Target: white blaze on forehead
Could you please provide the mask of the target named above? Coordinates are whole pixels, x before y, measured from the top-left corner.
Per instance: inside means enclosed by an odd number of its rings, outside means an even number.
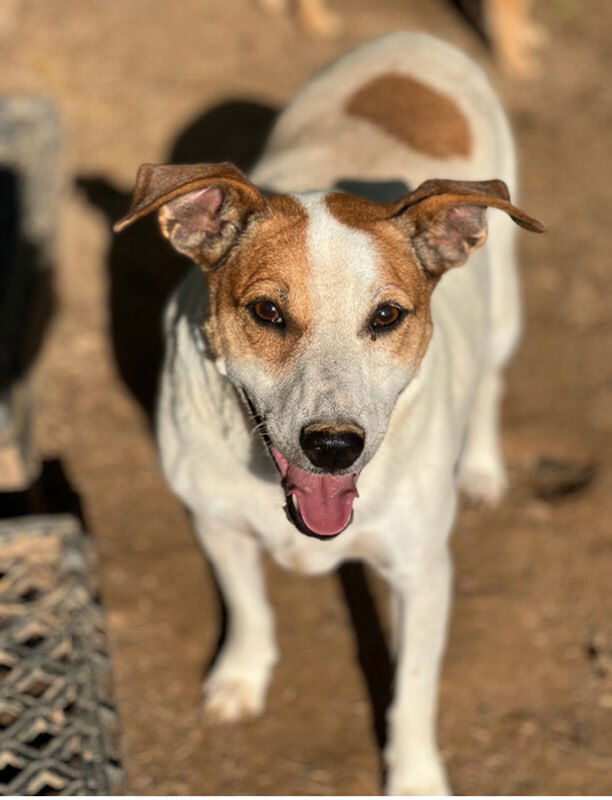
[[[263,361],[246,366],[242,360],[239,372],[232,376],[233,381],[249,388],[249,395],[266,421],[268,432],[275,447],[291,465],[306,471],[312,468],[300,444],[300,432],[305,425],[314,422],[341,421],[359,424],[367,435],[362,458],[366,464],[382,441],[394,402],[407,380],[406,370],[383,348],[375,346],[367,332],[367,322],[374,309],[377,294],[383,283],[382,255],[372,237],[363,231],[342,223],[328,209],[326,192],[296,194],[292,197],[304,210],[306,264],[299,262],[292,268],[306,270],[306,297],[301,283],[292,294],[291,269],[287,270],[289,310],[301,300],[307,307],[307,322],[290,368],[281,380]]]
[[[326,320],[346,321],[355,330],[360,324],[362,315],[372,301],[373,290],[376,285],[378,254],[370,236],[364,232],[343,224],[332,215],[327,206],[325,192],[314,192],[295,196],[307,213],[307,252],[309,257],[313,305],[314,312],[321,324]]]
[[[283,415],[300,419],[301,423],[337,419],[357,422],[366,432],[366,454],[376,447],[386,427],[385,409],[391,406],[397,393],[389,376],[384,353],[371,346],[370,337],[363,334],[382,278],[379,253],[373,240],[367,233],[342,223],[328,210],[325,192],[298,194],[295,198],[306,211],[306,249],[308,261],[308,290],[310,294],[311,322],[307,347],[293,373],[283,405]]]

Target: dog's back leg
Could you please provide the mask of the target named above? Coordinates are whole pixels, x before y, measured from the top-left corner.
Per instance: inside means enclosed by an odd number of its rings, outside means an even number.
[[[515,253],[515,233],[511,223],[498,215],[491,225],[491,238],[488,244],[491,275],[490,336],[480,379],[476,391],[467,427],[466,436],[459,463],[458,482],[460,490],[473,502],[495,505],[501,498],[507,486],[507,481],[500,441],[500,408],[503,389],[503,369],[514,351],[520,335],[521,323],[520,296]]]
[[[228,610],[228,631],[222,650],[204,684],[204,711],[206,720],[214,722],[232,722],[262,713],[264,707],[266,694],[273,667],[277,659],[273,618],[266,596],[259,543],[247,533],[232,531],[207,515],[198,514],[193,517],[197,534],[212,565]]]

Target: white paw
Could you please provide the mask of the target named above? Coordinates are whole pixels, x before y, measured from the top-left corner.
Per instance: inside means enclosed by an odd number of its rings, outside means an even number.
[[[385,751],[385,759],[387,766],[387,777],[385,785],[385,794],[396,796],[408,795],[413,796],[448,796],[452,794],[447,778],[445,767],[435,747],[410,748],[406,749],[394,747],[391,740]]]
[[[462,463],[458,475],[458,487],[468,502],[477,506],[483,505],[493,507],[498,505],[507,489],[508,483],[505,471],[500,464],[482,465],[473,465]]]
[[[204,696],[203,711],[205,721],[212,724],[223,723],[232,723],[258,716],[263,712],[267,687],[267,680],[253,675],[233,673],[224,669],[214,670],[204,684],[203,692]]]
[[[442,767],[436,767],[431,770],[419,769],[419,768],[409,771],[403,769],[390,771],[385,788],[385,794],[395,796],[450,796],[452,793]]]

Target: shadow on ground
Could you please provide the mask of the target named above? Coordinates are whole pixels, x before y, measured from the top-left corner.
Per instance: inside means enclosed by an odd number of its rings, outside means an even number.
[[[0,519],[8,518],[33,514],[72,514],[78,518],[86,531],[87,527],[82,503],[79,495],[71,484],[66,474],[62,461],[57,458],[43,460],[40,475],[32,485],[23,491],[7,492],[0,492]]]
[[[121,378],[150,418],[153,410],[162,354],[161,317],[163,308],[169,293],[189,267],[190,262],[176,253],[158,233],[155,218],[145,218],[112,239],[108,255],[108,271],[110,279],[110,308],[112,345]],[[261,153],[277,112],[271,107],[245,100],[231,100],[215,106],[198,117],[178,134],[167,159],[167,163],[190,163],[231,161],[246,172]],[[104,213],[109,227],[127,211],[131,195],[119,189],[103,176],[78,176],[77,183],[91,203]]]

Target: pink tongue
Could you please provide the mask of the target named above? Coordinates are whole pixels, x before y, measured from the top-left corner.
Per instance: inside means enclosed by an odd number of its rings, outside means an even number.
[[[321,536],[331,536],[339,533],[347,527],[351,518],[353,502],[358,495],[355,474],[338,476],[330,475],[317,475],[300,469],[287,461],[277,448],[271,447],[272,454],[281,473],[283,486],[287,495],[295,495],[301,517],[310,530]]]

